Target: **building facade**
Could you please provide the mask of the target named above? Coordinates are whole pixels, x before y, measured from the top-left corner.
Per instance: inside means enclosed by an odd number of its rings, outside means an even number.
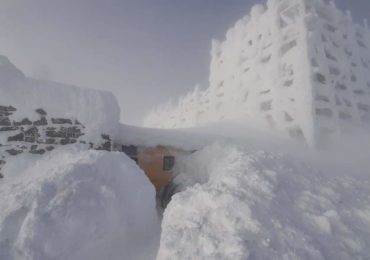
[[[178,104],[166,104],[152,110],[143,123],[147,126],[162,128],[178,128],[198,126],[203,124],[225,120],[246,120],[263,122],[266,126],[313,145],[320,143],[324,140],[360,129],[368,128],[370,124],[370,33],[367,21],[362,25],[354,24],[350,12],[343,12],[336,7],[335,3],[322,0],[269,0],[265,6],[257,5],[252,8],[251,13],[240,20],[227,33],[226,38],[223,42],[215,41],[212,44],[209,87],[203,90],[198,87],[184,97],[180,98]]]

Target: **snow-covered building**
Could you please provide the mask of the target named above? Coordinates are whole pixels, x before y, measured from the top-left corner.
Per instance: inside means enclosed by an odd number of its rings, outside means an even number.
[[[197,88],[186,96],[179,99],[179,103],[174,105],[169,103],[152,110],[145,120],[144,125],[161,128],[177,128],[190,127],[223,120],[241,119],[242,120],[263,121],[265,125],[298,139],[304,139],[308,144],[316,145],[331,136],[337,136],[370,125],[370,33],[367,21],[362,25],[354,24],[350,12],[343,12],[336,7],[335,3],[322,0],[268,0],[266,6],[257,5],[252,8],[251,13],[240,20],[227,33],[225,42],[213,41],[212,45],[209,87],[203,91]]]
[[[59,146],[78,143],[100,150],[111,150],[112,140],[115,136],[119,126],[120,110],[118,103],[112,93],[93,89],[83,88],[47,81],[28,78],[5,57],[0,55],[0,179],[2,175],[2,170],[9,157],[27,153],[40,155],[50,151]]]
[[[12,64],[7,57],[0,55],[0,106],[7,107],[13,107],[11,114],[5,114],[0,112],[0,121],[20,121],[25,119],[32,121],[40,119],[40,116],[50,117],[50,122],[46,124],[40,124],[44,126],[49,124],[72,125],[69,121],[78,121],[85,126],[85,141],[98,140],[101,134],[105,134],[113,136],[117,130],[120,116],[120,108],[114,95],[110,92],[87,88],[80,87],[42,80],[30,78]],[[13,126],[5,123],[0,126]],[[25,123],[19,126],[30,125]]]
[[[28,78],[5,57],[0,55],[0,179],[13,171],[6,168],[9,161],[29,156],[37,159],[39,155],[43,155],[63,146],[76,144],[86,150],[90,149],[125,152],[130,158],[136,161],[138,165],[145,173],[159,192],[172,180],[175,161],[175,155],[183,151],[175,147],[174,143],[166,142],[166,133],[156,131],[150,136],[151,131],[140,131],[136,128],[119,124],[120,110],[118,103],[113,94],[109,92],[73,86],[47,81]],[[158,135],[163,137],[160,141],[155,143],[158,139]]]

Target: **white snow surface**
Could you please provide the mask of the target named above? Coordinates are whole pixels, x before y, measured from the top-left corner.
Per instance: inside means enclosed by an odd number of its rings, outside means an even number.
[[[0,105],[7,106],[14,106],[17,110],[13,116],[14,119],[21,120],[26,117],[32,119],[38,116],[34,109],[43,108],[50,117],[73,118],[78,119],[86,128],[86,134],[84,138],[88,140],[95,140],[99,139],[102,133],[114,136],[117,130],[120,117],[120,109],[117,101],[112,93],[93,89],[78,87],[47,81],[34,79],[25,77],[22,72],[15,67],[6,57],[0,55]]]
[[[160,248],[156,259],[311,259],[370,259],[370,177],[367,169],[363,173],[354,167],[348,173],[333,166],[330,171],[313,163],[304,163],[278,153],[271,153],[260,150],[252,150],[224,143],[216,143],[185,158],[181,163],[181,173],[176,180],[187,188],[174,196],[164,213]],[[355,164],[351,160],[346,164]]]
[[[19,155],[16,159],[8,161],[6,169],[20,171],[10,177],[0,182],[0,260],[11,260],[22,259],[26,260],[105,259],[154,259],[158,245],[151,243],[159,240],[159,222],[155,204],[155,190],[147,178],[134,162],[122,153],[112,153],[97,151],[85,151],[75,146],[71,146],[64,148],[60,148],[47,155],[40,157],[29,155]]]

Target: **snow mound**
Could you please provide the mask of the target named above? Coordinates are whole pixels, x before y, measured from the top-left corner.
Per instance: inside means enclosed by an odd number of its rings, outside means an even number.
[[[181,163],[182,172],[176,180],[189,188],[175,195],[164,213],[160,248],[156,259],[336,259],[370,259],[370,179],[368,175],[355,176],[351,173],[344,174],[337,172],[333,174],[322,172],[306,165],[280,155],[273,154],[262,151],[256,152],[230,145],[214,144],[192,155]]]
[[[18,259],[41,260],[53,259],[57,260],[68,259],[140,259],[149,255],[155,255],[155,245],[147,245],[159,232],[159,224],[155,204],[155,190],[147,178],[134,162],[121,153],[112,153],[93,151],[84,151],[74,146],[67,148],[59,149],[38,160],[27,160],[26,156],[19,156],[17,160],[8,163],[29,164],[25,171],[6,182],[0,183],[0,259],[5,260]]]

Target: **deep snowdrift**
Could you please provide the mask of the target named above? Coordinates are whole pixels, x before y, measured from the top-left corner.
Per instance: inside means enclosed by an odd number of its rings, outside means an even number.
[[[180,167],[184,171],[176,180],[188,188],[174,196],[164,214],[162,226],[161,243],[157,259],[320,259],[370,259],[370,175],[356,175],[352,172],[322,172],[284,156],[261,151],[256,152],[230,145],[216,144],[194,154],[183,161]]]
[[[0,183],[0,260],[18,259],[41,260],[56,259],[60,260],[69,259],[138,259],[154,257],[157,245],[152,243],[159,235],[159,224],[155,204],[155,190],[147,178],[134,162],[121,153],[112,153],[93,151],[83,151],[76,147],[71,146],[62,149],[58,149],[44,157],[38,157],[30,155],[22,155],[13,160],[8,162],[6,170],[16,170],[18,173]]]

